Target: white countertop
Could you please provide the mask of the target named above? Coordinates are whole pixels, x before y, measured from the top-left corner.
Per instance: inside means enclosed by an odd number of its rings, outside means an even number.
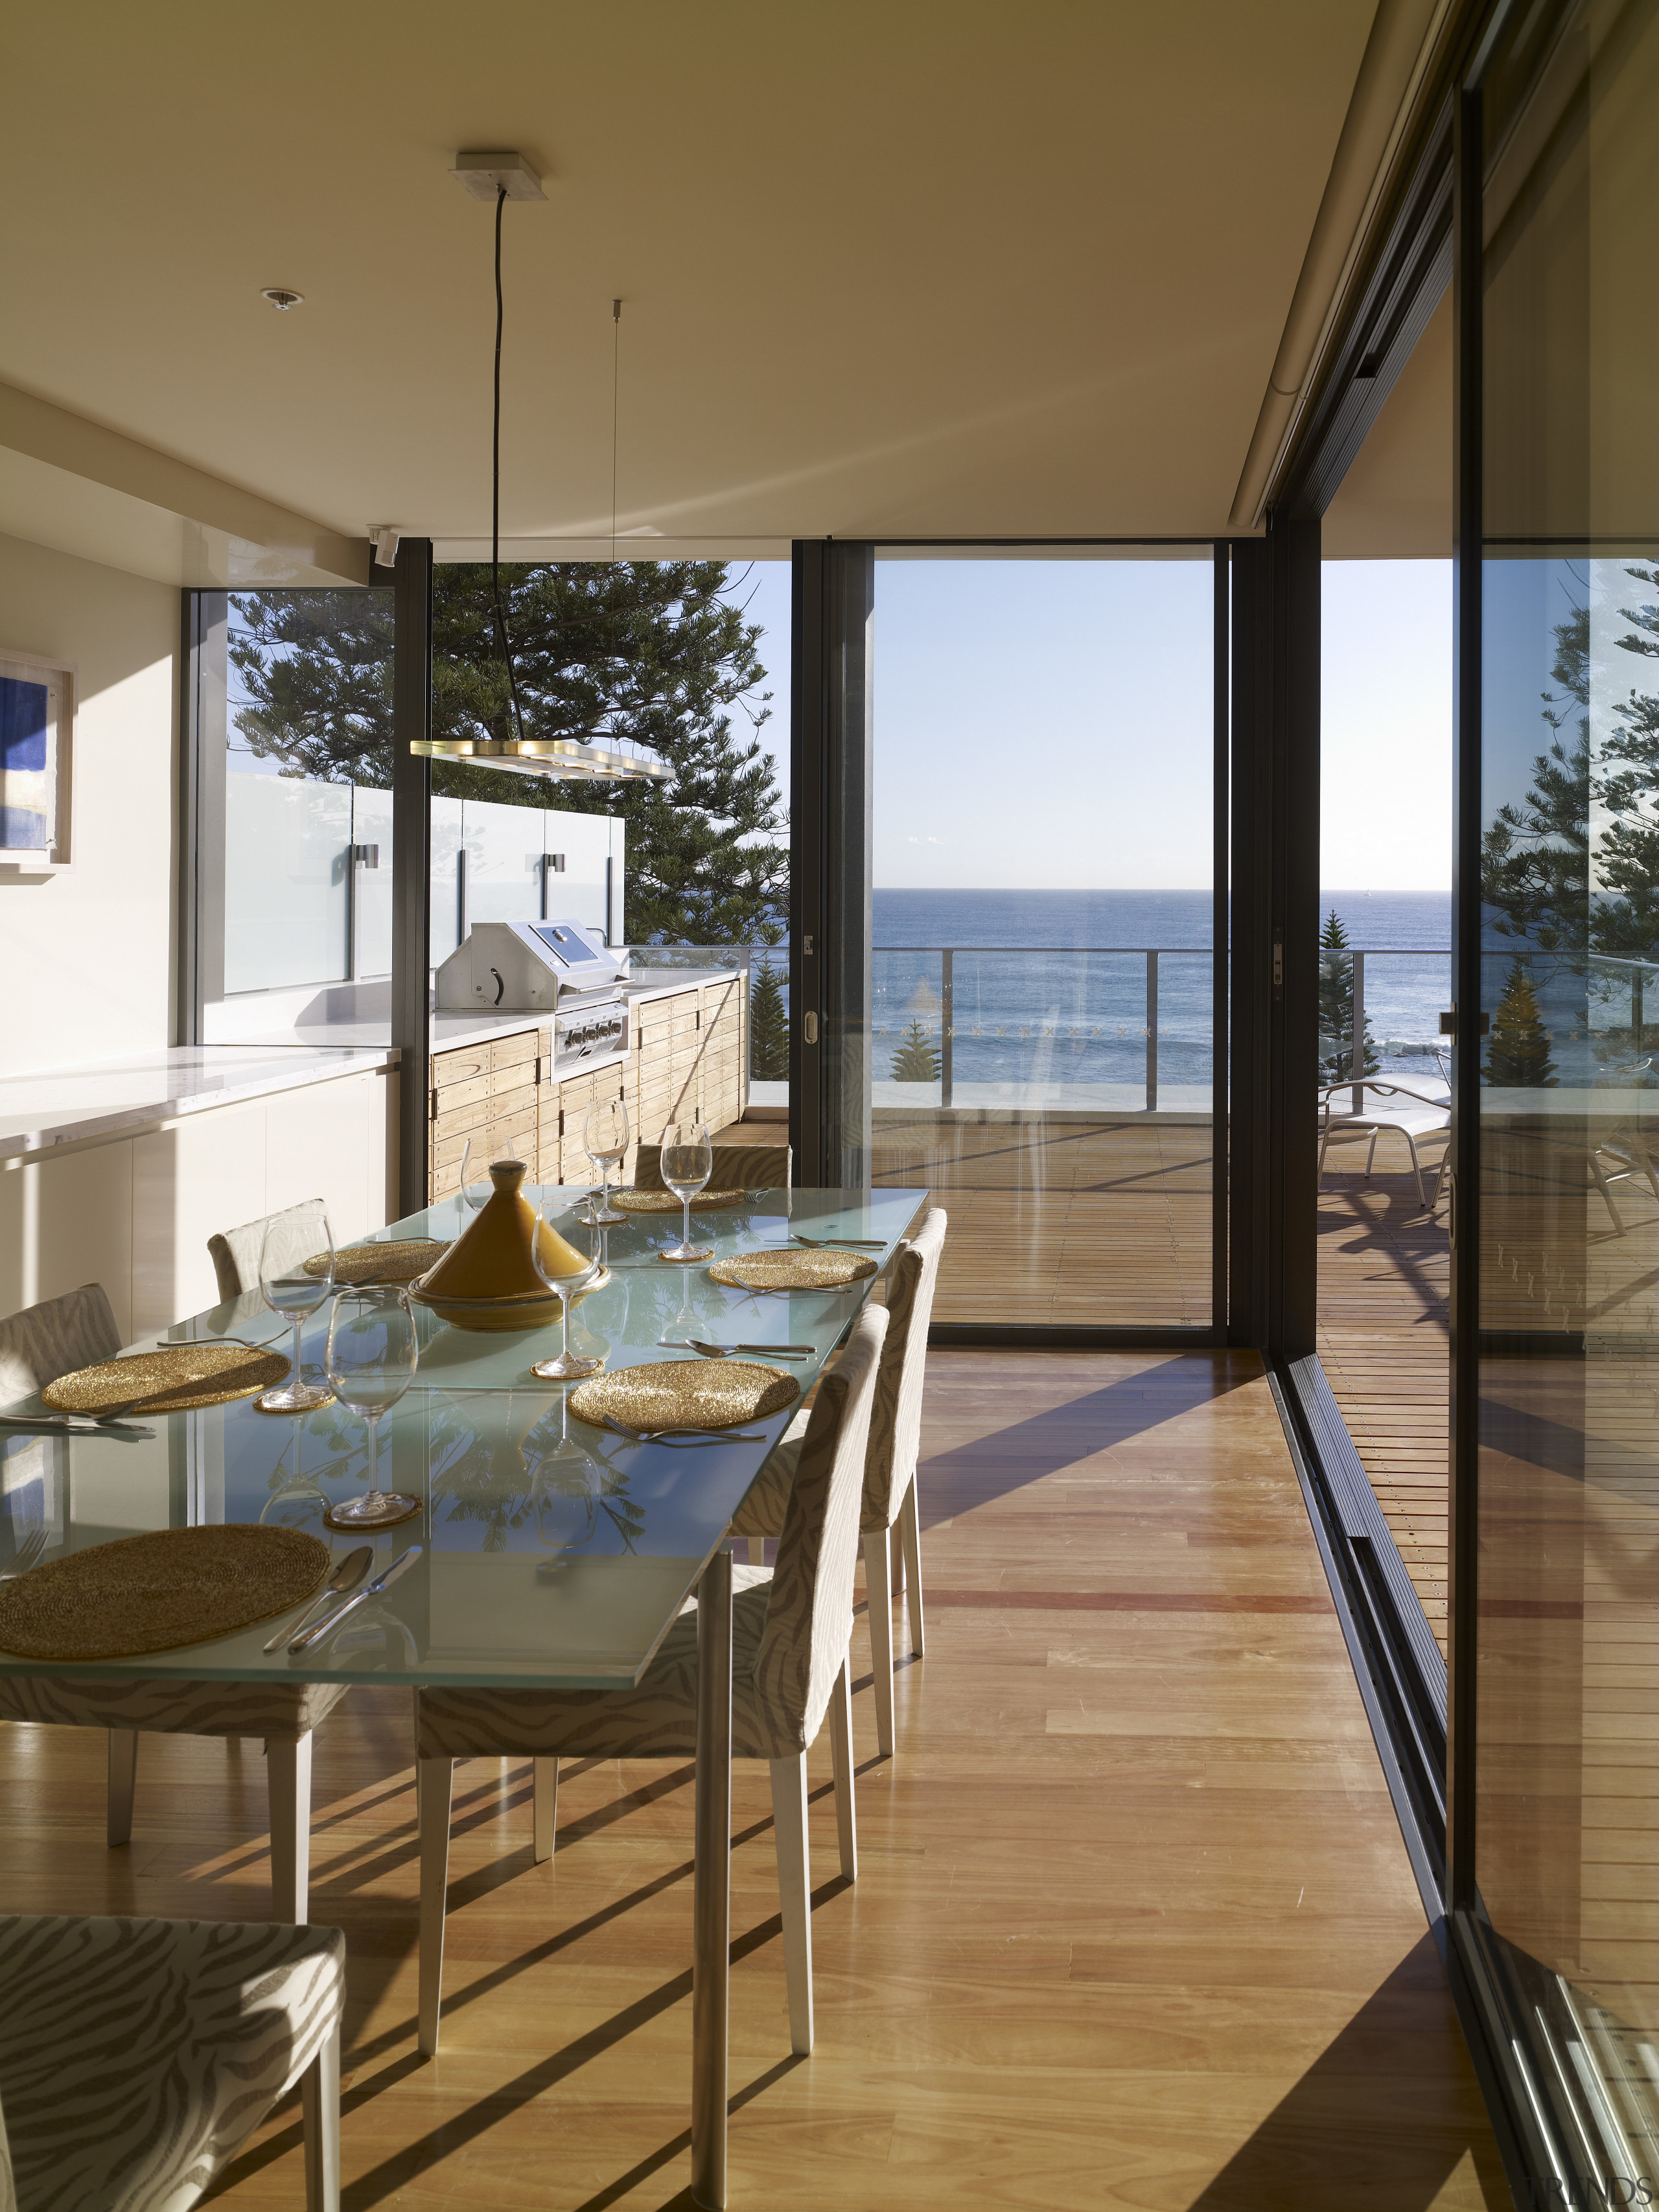
[[[394,1064],[399,1054],[382,1043],[356,1049],[229,1046],[167,1048],[70,1067],[0,1077],[0,1158],[25,1153]]]

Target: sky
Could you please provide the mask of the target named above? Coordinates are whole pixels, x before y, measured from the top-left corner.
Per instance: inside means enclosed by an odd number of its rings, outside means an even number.
[[[878,558],[874,639],[875,753],[874,882],[880,887],[1193,889],[1207,884],[1212,686],[1212,578],[1204,560]],[[1451,585],[1449,562],[1342,562],[1324,565],[1321,881],[1349,889],[1444,890],[1450,882]],[[775,697],[766,733],[787,789],[788,564],[757,564],[742,585]]]
[[[874,629],[875,774],[874,879],[878,887],[1180,889],[1207,884],[1212,695],[1212,573],[1207,551],[1201,559],[878,558]],[[1451,578],[1449,562],[1328,562],[1323,568],[1322,883],[1350,889],[1443,890],[1450,884]],[[731,594],[758,627],[772,715],[761,732],[787,797],[791,610],[788,562],[733,564]],[[1530,621],[1546,643],[1528,659],[1515,720],[1527,762],[1536,747],[1534,660],[1547,684],[1548,626]],[[274,774],[278,764],[239,757],[238,769]]]

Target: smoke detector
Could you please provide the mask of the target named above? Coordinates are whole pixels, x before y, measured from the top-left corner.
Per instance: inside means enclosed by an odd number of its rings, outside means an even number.
[[[289,310],[302,303],[304,295],[295,290],[283,287],[264,288],[261,297],[280,311]]]
[[[452,173],[473,198],[493,204],[502,189],[509,200],[545,200],[540,176],[520,153],[512,150],[474,151],[459,151],[455,157]]]

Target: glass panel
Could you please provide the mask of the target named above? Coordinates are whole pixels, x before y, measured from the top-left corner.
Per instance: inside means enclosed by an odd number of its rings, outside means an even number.
[[[1480,1163],[1477,1859],[1480,1891],[1518,2015],[1547,2041],[1540,2071],[1565,2102],[1589,2172],[1599,2180],[1659,2172],[1659,1834],[1654,1713],[1659,1707],[1655,1321],[1659,1267],[1659,1096],[1648,1009],[1659,952],[1659,459],[1651,383],[1659,311],[1650,275],[1659,245],[1659,15],[1651,5],[1530,11],[1492,76],[1487,109],[1481,868],[1465,894],[1464,925],[1480,927],[1484,1037],[1462,1048],[1460,1081],[1478,1086]]]
[[[203,653],[202,744],[223,744],[222,759],[202,763],[198,866],[204,872],[198,903],[206,1042],[285,1044],[389,1040],[392,895],[391,777],[392,592],[386,587],[208,594],[225,612],[223,661],[213,649]]]
[[[1317,1176],[1318,1349],[1323,1370],[1424,1612],[1443,1650],[1447,1622],[1449,1212],[1441,1172],[1449,1133],[1449,1044],[1440,1036],[1440,1013],[1450,1005],[1452,586],[1450,560],[1328,559],[1322,568],[1321,628],[1321,874],[1319,982],[1321,1154]]]
[[[954,1215],[935,1311],[943,1322],[1203,1326],[1211,1322],[1214,1134],[1212,559],[1209,547],[956,555],[878,548],[876,571],[871,1121],[871,1172],[876,1183],[928,1183]]]

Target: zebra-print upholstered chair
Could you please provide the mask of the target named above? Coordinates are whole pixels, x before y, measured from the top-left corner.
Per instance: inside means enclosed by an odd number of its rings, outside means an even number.
[[[220,1301],[237,1301],[240,1316],[250,1320],[268,1311],[260,1295],[260,1267],[267,1231],[276,1226],[284,1232],[276,1256],[284,1267],[301,1261],[326,1245],[325,1201],[313,1199],[209,1237],[208,1249],[215,1267]]]
[[[106,1729],[109,1732],[106,1839],[112,1849],[131,1840],[139,1737],[144,1732],[262,1738],[266,1743],[271,1843],[273,1917],[299,1924],[307,1917],[312,1731],[345,1693],[344,1686],[282,1681],[254,1683],[0,1674],[0,1720]],[[0,1404],[11,1403],[79,1367],[116,1355],[121,1345],[112,1311],[101,1285],[89,1285],[0,1322]]]
[[[787,1145],[732,1144],[715,1141],[712,1147],[713,1165],[708,1188],[718,1189],[791,1189],[793,1148]],[[637,1152],[632,1188],[641,1191],[663,1190],[659,1144],[641,1142]]]
[[[337,1929],[130,1918],[4,1916],[0,1930],[0,2207],[23,2212],[186,2212],[296,2080],[302,2086],[307,2212],[339,2212],[339,2032],[344,1997],[345,1941]]]
[[[849,1881],[857,1875],[848,1667],[860,1498],[870,1415],[887,1314],[868,1307],[854,1324],[842,1357],[820,1385],[803,1442],[775,1571],[734,1569],[732,1753],[769,1762],[793,2051],[809,2053],[813,2039],[805,1754],[827,1716],[831,1725],[841,1869]],[[456,1757],[530,1755],[538,1760],[538,1857],[550,1844],[557,1758],[682,1759],[696,1753],[697,1676],[696,1601],[684,1607],[637,1687],[604,1692],[438,1689],[420,1692],[417,1773],[422,1809],[418,2045],[429,2057],[438,2050],[453,1765]],[[552,1790],[540,1790],[543,1771],[550,1771]]]
[[[921,1571],[917,1470],[928,1328],[948,1220],[944,1209],[931,1207],[915,1238],[900,1243],[890,1266],[887,1298],[890,1321],[871,1425],[860,1522],[865,1564],[879,1749],[884,1758],[895,1753],[895,1728],[891,1530],[899,1528],[912,1648],[919,1659],[924,1653],[923,1601]],[[760,1558],[764,1539],[781,1534],[804,1427],[799,1419],[791,1426],[731,1523],[733,1534],[750,1536],[751,1560]]]

